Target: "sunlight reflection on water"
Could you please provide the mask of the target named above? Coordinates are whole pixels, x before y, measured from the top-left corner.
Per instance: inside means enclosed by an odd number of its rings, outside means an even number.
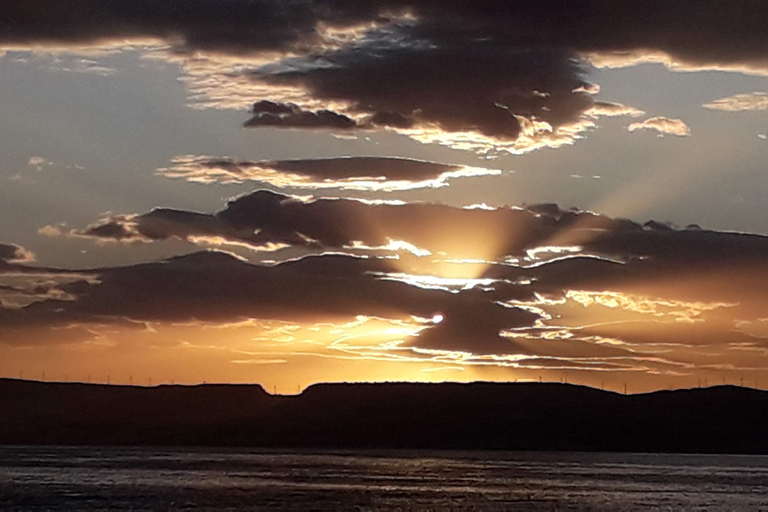
[[[336,452],[332,453],[136,448],[1,447],[0,452],[0,508],[30,510],[67,509],[106,509],[163,510],[193,508],[205,510],[238,509],[313,510],[440,510],[665,509],[757,510],[763,505],[768,486],[768,456],[732,456],[559,453],[435,452],[376,451],[360,453]]]

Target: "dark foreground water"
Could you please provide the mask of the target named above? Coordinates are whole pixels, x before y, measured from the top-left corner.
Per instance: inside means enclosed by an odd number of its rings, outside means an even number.
[[[768,510],[768,457],[565,453],[442,452],[400,452],[334,453],[137,448],[0,447],[0,510],[122,509],[127,510],[518,510]]]

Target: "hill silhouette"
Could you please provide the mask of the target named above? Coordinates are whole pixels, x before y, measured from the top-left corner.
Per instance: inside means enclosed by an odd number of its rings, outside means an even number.
[[[333,448],[551,450],[723,453],[768,453],[768,425],[764,421],[768,403],[768,392],[731,386],[625,395],[567,384],[516,383],[426,384],[405,383],[313,385],[297,396],[270,395],[259,385],[158,386],[153,388],[66,383],[53,383],[0,379],[0,444],[113,445],[181,445]]]

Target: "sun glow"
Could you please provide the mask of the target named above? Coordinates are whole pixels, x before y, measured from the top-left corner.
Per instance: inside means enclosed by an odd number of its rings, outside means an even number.
[[[399,253],[402,252],[407,252],[415,256],[420,257],[430,256],[432,253],[425,249],[420,248],[406,241],[387,238],[387,244],[382,246],[371,247],[360,241],[354,241],[350,244],[343,247],[346,249],[351,249],[373,251],[383,251]]]
[[[401,273],[378,273],[381,279],[401,282],[424,289],[431,289],[447,291],[453,293],[458,293],[463,290],[467,290],[479,286],[487,287],[499,281],[498,279],[481,278],[477,279],[461,278],[450,278],[427,275],[416,275]]]
[[[569,255],[578,255],[583,251],[583,247],[578,245],[572,246],[540,246],[526,250],[526,259],[532,261],[538,262],[547,261]]]

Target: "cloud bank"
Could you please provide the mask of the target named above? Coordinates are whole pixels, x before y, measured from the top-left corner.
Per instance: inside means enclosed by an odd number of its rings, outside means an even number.
[[[768,239],[760,236],[699,230],[678,230],[649,223],[646,227],[599,218],[601,235],[579,248],[564,250],[542,245],[569,213],[546,205],[516,212],[551,226],[527,259],[488,262],[477,279],[441,277],[442,266],[432,255],[395,259],[387,257],[358,257],[338,251],[258,266],[221,252],[195,253],[162,261],[110,268],[61,270],[7,263],[0,270],[3,304],[0,310],[0,345],[43,345],[52,337],[69,344],[114,337],[119,332],[140,332],[149,337],[151,330],[216,328],[227,334],[255,322],[282,322],[283,328],[252,344],[253,356],[266,350],[270,343],[307,343],[303,349],[320,357],[404,361],[525,371],[637,372],[650,375],[685,376],[745,368],[768,364],[768,335],[763,320],[768,271],[764,258]],[[385,341],[368,337],[364,325],[380,324],[390,334]],[[419,274],[403,270],[409,259],[426,259]],[[270,356],[293,360],[292,349],[271,349]],[[324,333],[322,345],[306,327],[316,325]],[[456,209],[449,225],[462,215],[470,217],[477,211]],[[28,297],[11,302],[22,290]],[[623,259],[610,259],[608,254],[623,254]],[[541,258],[547,251],[556,257]]]
[[[197,243],[209,243],[213,240],[248,247],[256,251],[271,251],[285,246],[301,247],[312,250],[349,249],[369,250],[377,254],[404,252],[427,254],[446,260],[474,259],[484,261],[495,261],[510,258],[527,258],[527,251],[543,245],[569,246],[596,243],[596,239],[614,232],[644,230],[639,224],[576,210],[564,211],[555,205],[537,205],[526,208],[457,208],[439,204],[370,202],[350,199],[310,199],[260,190],[231,199],[223,209],[211,214],[158,207],[147,213],[113,215],[82,229],[71,231],[70,235],[104,241],[143,242],[175,238]]]
[[[564,210],[553,204],[532,205],[527,207],[461,208],[432,203],[392,203],[330,198],[313,199],[260,190],[230,199],[223,209],[212,214],[159,207],[147,213],[113,215],[82,229],[71,231],[68,235],[112,242],[151,242],[174,238],[208,245],[212,240],[247,247],[255,251],[274,251],[282,247],[300,248],[313,252],[345,250],[384,256],[399,255],[403,265],[430,262],[476,262],[479,268],[488,263],[505,263],[529,265],[581,255],[591,255],[614,261],[627,261],[638,258],[656,258],[681,264],[691,262],[690,267],[705,255],[707,261],[718,262],[734,257],[759,258],[765,248],[763,237],[703,230],[699,228],[679,229],[654,221],[643,224],[576,209]]]

